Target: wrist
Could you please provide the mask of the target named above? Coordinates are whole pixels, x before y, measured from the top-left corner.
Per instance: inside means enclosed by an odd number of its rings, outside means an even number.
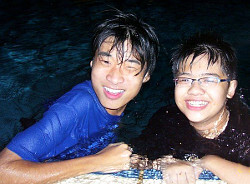
[[[88,163],[86,163],[91,165],[91,169],[92,171],[90,172],[101,172],[102,170],[103,165],[104,167],[102,156],[98,154],[94,154],[94,155],[85,156],[88,158]]]
[[[204,169],[205,169],[209,170],[210,166],[214,160],[215,160],[217,156],[211,155],[207,155],[205,156],[200,159],[200,166]]]

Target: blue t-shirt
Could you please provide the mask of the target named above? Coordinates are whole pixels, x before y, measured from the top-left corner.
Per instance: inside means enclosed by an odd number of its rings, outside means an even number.
[[[100,103],[92,87],[91,81],[86,81],[75,86],[72,90],[65,94],[54,103],[44,115],[41,120],[21,133],[17,134],[7,146],[8,149],[19,155],[22,159],[37,162],[45,160],[55,156],[72,146],[80,142],[83,143],[96,136],[106,128],[111,125],[113,125],[120,121],[121,116],[115,116],[108,114],[105,108]]]

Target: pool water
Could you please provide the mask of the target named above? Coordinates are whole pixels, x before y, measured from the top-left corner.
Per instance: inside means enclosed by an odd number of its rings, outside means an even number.
[[[0,45],[0,143],[0,149],[3,149],[15,134],[22,130],[20,119],[26,118],[39,120],[44,112],[53,101],[69,90],[75,85],[90,78],[90,69],[91,53],[90,44],[93,28],[104,18],[108,17],[111,13],[106,11],[112,7],[128,12],[133,12],[154,27],[161,43],[161,50],[156,69],[149,82],[145,84],[139,94],[128,106],[118,132],[120,140],[124,141],[137,136],[146,125],[151,115],[162,106],[173,103],[173,87],[170,60],[171,49],[178,43],[181,38],[192,34],[198,31],[204,31],[213,30],[221,34],[235,47],[239,61],[239,92],[247,104],[249,104],[249,92],[248,79],[249,65],[250,25],[246,23],[250,20],[249,2],[237,0],[206,1],[198,0],[191,1],[177,0],[162,1],[158,0],[102,0],[19,0],[13,1],[0,0]]]

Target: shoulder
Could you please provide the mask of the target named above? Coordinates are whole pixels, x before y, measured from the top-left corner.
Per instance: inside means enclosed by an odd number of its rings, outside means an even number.
[[[154,114],[149,121],[148,125],[146,127],[142,132],[141,136],[145,136],[147,137],[150,135],[157,135],[157,136],[161,135],[165,137],[167,133],[167,135],[169,135],[173,133],[175,134],[181,130],[183,130],[189,128],[189,124],[186,118],[179,110],[176,105],[172,105],[170,106],[165,106],[161,108],[155,113]]]
[[[170,126],[170,124],[174,124],[181,123],[181,124],[185,122],[186,124],[186,120],[187,120],[183,113],[180,111],[176,105],[169,105],[171,106],[166,106],[162,107],[155,113],[154,114],[150,120],[148,125],[150,126],[152,123],[152,126],[156,126],[156,124],[164,124],[168,123]]]
[[[233,158],[234,161],[241,163],[245,165],[249,165],[250,161],[249,155],[250,147],[250,130],[249,121],[250,117],[249,112],[249,108],[247,104],[243,103],[240,99],[241,98],[235,98],[237,99],[233,99],[229,104],[228,102],[228,108],[230,112],[230,116],[229,125],[226,129],[225,133],[222,135],[227,142],[234,148],[231,149],[233,149],[232,153],[234,152],[238,154],[237,158]]]
[[[64,122],[67,124],[73,121],[75,122],[77,121],[90,112],[90,110],[95,108],[97,102],[94,98],[95,94],[90,82],[91,81],[86,81],[84,82],[79,84],[74,87],[68,92],[66,93],[57,100],[55,102],[53,105],[51,105],[47,112],[44,113],[43,119],[44,121],[48,121],[50,119],[59,119],[59,120]]]
[[[241,100],[237,95],[233,100],[228,103],[228,108],[230,112],[230,125],[229,127],[243,133],[243,132],[250,136],[250,126],[248,126],[249,118],[250,120],[249,106],[243,102]]]
[[[86,81],[84,82],[79,84],[74,87],[68,92],[66,93],[62,96],[55,102],[54,106],[59,105],[65,105],[69,107],[73,108],[76,110],[82,110],[82,108],[90,108],[93,103],[97,103],[96,100],[97,102],[96,98],[97,98],[95,93],[93,89],[90,81]]]

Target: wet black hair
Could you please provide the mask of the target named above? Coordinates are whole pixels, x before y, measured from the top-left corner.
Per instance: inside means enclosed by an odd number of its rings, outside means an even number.
[[[208,55],[208,67],[216,63],[216,62],[220,62],[221,66],[222,72],[227,75],[228,78],[232,80],[237,79],[237,63],[238,61],[234,50],[231,45],[227,42],[223,40],[223,38],[216,33],[212,32],[207,32],[205,33],[197,33],[187,39],[183,40],[181,44],[180,44],[174,49],[171,60],[172,64],[172,69],[174,77],[177,77],[179,69],[184,69],[187,60],[192,54],[192,59],[190,63],[190,67],[192,67],[193,62],[198,56],[203,55]]]
[[[140,19],[139,19],[133,14],[126,14],[120,11],[116,10],[116,13],[113,18],[107,19],[96,28],[92,42],[92,48],[93,56],[98,51],[104,41],[109,37],[114,37],[114,42],[112,47],[110,51],[114,48],[116,48],[120,56],[123,58],[123,50],[124,42],[127,41],[132,44],[132,53],[134,57],[140,61],[142,66],[140,71],[137,75],[143,70],[146,64],[146,68],[145,73],[151,75],[154,70],[159,51],[159,43],[158,38],[154,31],[153,27],[144,22]],[[123,62],[123,60],[120,61]]]

